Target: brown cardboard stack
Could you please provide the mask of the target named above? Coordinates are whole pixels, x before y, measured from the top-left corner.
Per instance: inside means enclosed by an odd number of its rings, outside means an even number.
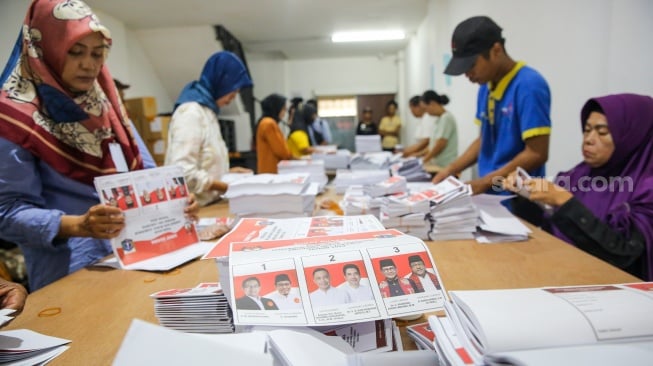
[[[170,120],[170,116],[157,116],[157,110],[156,99],[153,97],[142,97],[125,100],[125,106],[131,119],[136,127],[147,146],[155,161],[159,166],[163,165],[165,158],[168,126]]]

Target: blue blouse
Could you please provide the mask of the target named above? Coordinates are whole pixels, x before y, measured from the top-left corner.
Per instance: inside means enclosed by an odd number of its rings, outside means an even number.
[[[20,146],[0,137],[0,156],[4,157],[0,162],[0,238],[18,244],[25,258],[28,274],[28,279],[31,292],[99,260],[111,253],[112,249],[108,240],[76,237],[64,239],[55,238],[59,231],[62,215],[82,215],[92,206],[100,202],[97,192],[93,186],[86,185],[60,174],[47,164]],[[137,132],[136,137],[145,168],[155,167],[154,161]]]

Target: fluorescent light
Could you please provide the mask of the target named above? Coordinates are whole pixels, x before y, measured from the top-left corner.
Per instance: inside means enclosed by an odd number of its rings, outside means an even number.
[[[376,41],[401,40],[405,38],[405,34],[404,31],[398,30],[389,30],[387,31],[369,31],[347,32],[337,32],[332,35],[332,42],[336,43],[343,42],[353,42]]]

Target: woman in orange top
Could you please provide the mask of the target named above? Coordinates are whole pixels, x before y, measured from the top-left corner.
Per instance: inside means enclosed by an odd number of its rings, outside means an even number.
[[[286,140],[278,125],[286,114],[286,98],[278,94],[271,94],[262,101],[261,104],[263,115],[259,121],[256,132],[257,174],[268,173],[272,173],[276,174],[278,171],[277,164],[282,160],[291,160],[292,156],[286,142]]]

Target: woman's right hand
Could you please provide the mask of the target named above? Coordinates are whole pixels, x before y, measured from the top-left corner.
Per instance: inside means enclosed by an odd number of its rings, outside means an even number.
[[[523,184],[519,182],[518,181],[517,171],[516,170],[512,172],[504,179],[503,180],[502,185],[505,190],[513,192],[517,192],[522,188]]]
[[[121,231],[125,226],[125,218],[123,213],[119,208],[103,204],[98,204],[89,208],[87,212],[80,216],[66,216],[62,217],[60,236],[67,237],[91,237],[101,239],[110,239],[118,236]]]

